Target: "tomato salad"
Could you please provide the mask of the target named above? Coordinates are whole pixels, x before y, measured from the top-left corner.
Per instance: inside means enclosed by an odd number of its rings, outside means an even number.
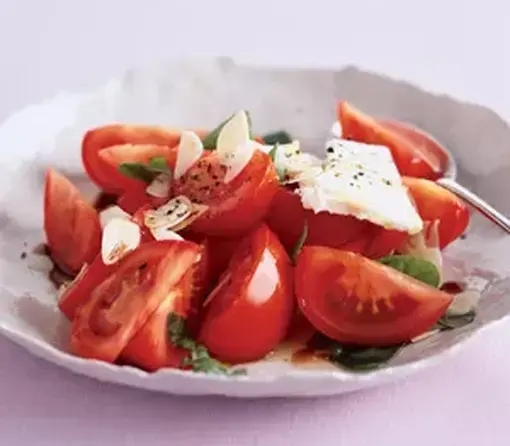
[[[73,278],[60,288],[59,308],[71,323],[70,350],[79,357],[135,366],[151,372],[167,367],[222,374],[242,373],[231,366],[263,359],[299,331],[304,342],[322,337],[324,357],[349,368],[355,363],[366,369],[378,364],[374,356],[385,356],[432,330],[450,328],[474,319],[474,302],[442,290],[442,250],[464,233],[470,220],[467,205],[433,181],[442,167],[428,140],[401,124],[375,120],[345,101],[338,105],[338,121],[343,135],[326,142],[322,158],[302,151],[298,142],[282,131],[262,138],[252,136],[250,115],[243,110],[232,115],[212,131],[124,125],[108,125],[87,131],[82,143],[82,161],[88,176],[113,203],[102,210],[86,200],[67,178],[50,168],[45,175],[44,226],[49,252],[55,264]]]

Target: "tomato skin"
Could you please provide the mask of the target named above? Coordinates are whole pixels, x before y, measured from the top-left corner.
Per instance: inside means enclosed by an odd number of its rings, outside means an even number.
[[[155,371],[164,367],[179,368],[183,360],[188,354],[186,350],[176,347],[169,342],[167,321],[169,313],[174,313],[187,318],[190,308],[190,301],[193,285],[193,271],[191,270],[184,275],[175,288],[171,290],[161,304],[129,342],[121,354],[121,360],[150,372]]]
[[[90,265],[86,265],[84,268],[64,292],[60,298],[58,304],[60,311],[71,321],[79,308],[89,299],[92,292],[105,278],[115,270],[116,265],[105,265],[102,260],[101,255],[98,255]]]
[[[48,169],[45,178],[44,203],[44,228],[47,241],[53,260],[64,269],[73,273],[77,273],[85,263],[91,263],[99,251],[101,242],[101,229],[98,214],[92,205],[83,198],[77,188],[64,176],[52,169]]]
[[[408,341],[430,329],[444,313],[454,298],[451,295],[422,283],[391,268],[353,253],[329,248],[309,246],[304,248],[298,256],[295,272],[295,285],[298,304],[303,312],[318,331],[339,342],[364,346],[384,346],[393,345]]]
[[[341,125],[343,138],[365,143],[383,145],[389,148],[401,175],[433,179],[437,179],[441,172],[441,160],[435,151],[431,150],[429,145],[422,143],[424,138],[419,138],[415,132],[410,139],[408,130],[402,130],[403,125],[392,125],[393,121],[386,125],[387,121],[379,121],[365,114],[346,101],[338,103],[338,119]]]
[[[439,220],[438,232],[439,236],[440,248],[443,249],[452,242],[461,236],[466,230],[470,220],[470,213],[466,204],[454,194],[432,181],[422,179],[407,177],[403,177],[403,183],[408,189],[414,201],[420,216],[422,220],[432,222],[435,220]]]
[[[390,253],[399,247],[408,236],[404,233],[387,230],[368,221],[363,221],[351,216],[338,215],[325,212],[315,213],[311,210],[303,208],[299,196],[292,191],[281,186],[273,200],[271,208],[266,220],[267,224],[276,234],[289,253],[293,249],[302,233],[305,222],[307,223],[308,233],[305,245],[314,245],[332,247],[360,253],[372,258],[381,257]]]
[[[71,332],[71,350],[78,356],[106,361],[113,363],[118,357],[129,342],[165,300],[187,272],[193,269],[200,258],[199,246],[189,242],[172,240],[151,242],[142,245],[136,250],[128,254],[118,262],[116,270],[96,287],[87,301],[75,314]]]
[[[236,178],[226,185],[223,181],[225,171],[214,152],[205,153],[184,175],[173,183],[173,195],[184,195],[196,202],[209,206],[209,209],[192,223],[189,229],[195,233],[211,236],[226,237],[237,237],[255,228],[264,218],[268,212],[273,198],[278,189],[278,181],[274,165],[270,157],[262,151],[256,150],[250,162]]]
[[[276,237],[265,225],[261,225],[244,239],[232,258],[228,269],[222,276],[218,284],[206,301],[201,328],[198,339],[205,345],[214,356],[229,363],[239,363],[257,360],[268,354],[284,339],[293,316],[294,304],[292,266],[289,257]]]

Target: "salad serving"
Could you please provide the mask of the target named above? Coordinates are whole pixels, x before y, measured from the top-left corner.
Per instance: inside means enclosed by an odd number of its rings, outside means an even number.
[[[243,374],[242,364],[265,358],[283,343],[296,345],[296,363],[309,354],[351,370],[367,370],[380,366],[406,345],[445,330],[454,329],[475,320],[478,294],[443,280],[442,250],[465,233],[471,215],[465,203],[433,181],[441,174],[442,161],[429,138],[403,123],[373,119],[345,101],[339,104],[334,136],[325,143],[322,158],[307,152],[283,130],[264,136],[252,135],[250,113],[239,110],[211,131],[114,124],[89,130],[82,140],[82,160],[87,176],[103,191],[96,203],[90,203],[66,177],[50,167],[46,173],[44,197],[44,226],[48,252],[60,274],[58,307],[71,324],[69,348],[77,356],[154,371],[169,367],[208,373]]]

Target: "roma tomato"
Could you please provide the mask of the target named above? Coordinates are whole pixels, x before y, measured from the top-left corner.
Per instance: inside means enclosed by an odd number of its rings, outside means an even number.
[[[134,180],[125,177],[117,172],[118,162],[135,161],[147,161],[149,157],[164,155],[170,148],[174,147],[179,143],[182,130],[177,129],[148,126],[114,124],[91,129],[86,133],[82,142],[82,160],[88,176],[105,192],[118,194],[133,185]],[[113,151],[104,159],[99,155],[104,149],[113,146],[125,146]],[[203,137],[208,132],[201,130],[195,130]]]
[[[317,213],[303,208],[299,196],[285,187],[280,187],[272,203],[270,211],[266,219],[268,226],[275,232],[289,253],[293,249],[302,233],[305,222],[307,223],[308,233],[305,244],[332,247],[361,253],[373,258],[381,257],[390,253],[399,247],[408,235],[395,231],[389,231],[366,220],[362,221],[352,216],[345,216],[323,212]]]
[[[431,150],[430,143],[425,144],[423,139],[417,132],[413,132],[405,125],[387,125],[387,121],[379,121],[365,114],[347,102],[343,101],[338,104],[338,119],[341,125],[343,138],[366,143],[383,145],[389,148],[401,175],[434,179],[438,178],[442,168],[442,161],[435,150]],[[406,126],[406,130],[401,129]]]
[[[93,206],[83,198],[77,188],[64,176],[52,169],[48,169],[46,173],[44,196],[44,228],[47,241],[53,260],[64,269],[73,273],[77,273],[85,263],[91,263],[99,252],[101,240],[101,228],[97,212]]]
[[[200,258],[200,248],[191,242],[179,241],[158,241],[144,244],[134,251],[128,254],[117,263],[117,268],[96,287],[87,301],[75,314],[71,332],[71,349],[78,356],[112,362],[116,360],[128,343],[144,325],[165,300],[171,291],[176,288],[185,274],[194,269]]]
[[[278,188],[278,181],[274,165],[270,157],[260,150],[256,150],[247,166],[230,182],[226,184],[223,180],[226,172],[214,152],[206,153],[181,177],[173,183],[173,196],[184,195],[194,202],[208,206],[207,210],[190,225],[190,230],[198,234],[225,237],[237,237],[252,229],[263,220],[269,210],[273,198]]]
[[[168,328],[167,321],[169,313],[175,313],[180,316],[188,317],[193,285],[193,271],[191,270],[185,274],[177,285],[171,290],[161,304],[129,342],[121,354],[121,360],[151,372],[166,367],[179,368],[188,352],[171,344],[168,338]]]
[[[90,297],[94,289],[110,274],[115,270],[116,264],[109,265],[105,265],[102,260],[101,255],[98,255],[90,265],[86,265],[61,296],[59,300],[58,307],[69,320],[72,320],[76,312]]]
[[[407,341],[427,331],[444,313],[452,301],[452,296],[447,293],[429,286],[391,268],[354,253],[329,248],[308,246],[304,248],[298,256],[295,272],[295,283],[297,300],[302,311],[318,331],[331,338],[340,342],[365,346],[388,346]]]
[[[404,177],[403,182],[407,187],[414,201],[419,214],[422,220],[432,222],[439,219],[438,231],[440,248],[443,249],[452,242],[462,235],[465,231],[469,223],[470,215],[467,205],[455,195],[432,181],[421,179],[408,177]]]
[[[274,349],[285,336],[293,316],[294,302],[291,262],[285,250],[276,237],[265,225],[262,225],[244,239],[232,258],[228,269],[222,276],[218,284],[206,301],[199,339],[213,355],[226,362],[237,363],[258,360]]]

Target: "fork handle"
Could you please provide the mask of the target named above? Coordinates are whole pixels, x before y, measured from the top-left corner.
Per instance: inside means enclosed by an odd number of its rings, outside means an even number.
[[[510,220],[478,196],[455,181],[448,178],[439,178],[436,182],[441,186],[447,189],[472,206],[490,220],[508,233],[510,233]]]

